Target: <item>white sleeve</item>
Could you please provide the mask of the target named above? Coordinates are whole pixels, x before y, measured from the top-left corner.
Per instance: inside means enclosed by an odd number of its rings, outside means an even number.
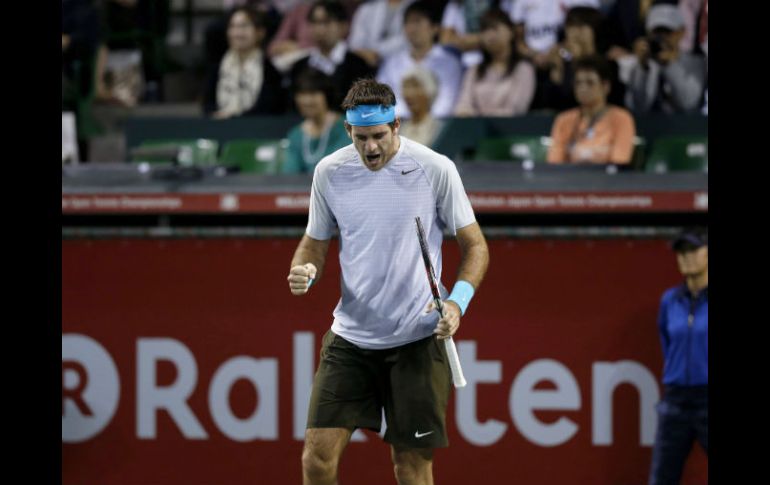
[[[526,20],[525,15],[527,4],[526,0],[517,0],[513,2],[510,11],[510,18],[514,24],[525,23]]]
[[[467,226],[476,221],[472,207],[466,193],[461,179],[454,163],[446,157],[447,163],[443,166],[439,175],[436,179],[435,185],[439,216],[451,233],[455,235],[457,230]]]
[[[460,34],[464,34],[466,29],[464,15],[459,4],[451,0],[446,6],[442,18],[441,26],[444,28],[451,28]]]
[[[397,68],[397,62],[393,60],[395,56],[389,56],[384,59],[378,70],[376,77],[376,80],[381,83],[387,84],[393,88],[396,81],[394,74],[394,72]]]
[[[308,224],[306,230],[306,234],[310,237],[317,240],[327,240],[332,237],[336,223],[335,219],[326,199],[324,192],[327,186],[325,173],[320,172],[320,164],[315,167],[311,190]]]
[[[354,14],[351,23],[350,31],[347,42],[351,50],[370,49],[368,32],[370,26],[367,20],[367,13],[371,10],[369,5],[361,5]]]

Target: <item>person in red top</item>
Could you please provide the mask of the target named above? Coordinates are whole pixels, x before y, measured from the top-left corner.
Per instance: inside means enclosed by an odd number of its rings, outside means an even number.
[[[561,113],[555,119],[551,132],[552,143],[547,154],[547,162],[557,164],[569,163],[620,164],[629,164],[632,157],[635,133],[635,124],[632,116],[626,109],[606,103],[611,83],[611,70],[606,61],[599,56],[587,56],[576,61],[575,66],[574,90],[579,106]]]

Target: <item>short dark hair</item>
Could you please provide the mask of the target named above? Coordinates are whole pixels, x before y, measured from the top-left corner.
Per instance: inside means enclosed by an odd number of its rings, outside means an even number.
[[[428,19],[432,25],[439,25],[441,22],[441,16],[439,10],[434,7],[433,3],[429,0],[417,0],[409,5],[404,12],[403,20],[405,23],[410,14],[414,14],[422,16]]]
[[[582,57],[575,60],[574,69],[575,76],[579,70],[596,72],[602,81],[612,82],[612,71],[608,62],[600,56],[596,55],[591,55]]]
[[[311,22],[313,13],[317,8],[322,8],[329,17],[339,22],[346,22],[348,18],[347,12],[344,6],[337,0],[317,0],[312,5],[308,11],[307,18],[308,22]]]
[[[587,25],[596,31],[602,22],[603,18],[602,12],[595,8],[586,6],[576,6],[567,11],[564,24],[565,26],[576,25]]]
[[[594,34],[594,46],[597,52],[604,54],[608,50],[611,34],[609,31],[609,24],[606,20],[604,14],[599,10],[595,8],[586,6],[576,6],[567,11],[564,24],[563,29],[560,33],[560,37],[564,34],[564,30],[571,26],[581,26],[585,25],[590,27]]]
[[[240,6],[232,9],[227,18],[227,24],[229,25],[236,13],[243,12],[247,16],[250,22],[254,27],[256,29],[267,29],[267,21],[266,17],[262,12],[248,6]]]
[[[396,102],[396,97],[391,87],[386,84],[377,82],[374,78],[362,78],[355,81],[349,90],[343,101],[341,106],[344,111],[351,109],[361,105],[381,105],[385,107],[395,106]]]
[[[295,95],[304,92],[314,93],[321,92],[326,99],[327,105],[330,110],[334,109],[335,86],[331,78],[322,72],[311,67],[307,67],[298,74],[292,87],[293,94]]]

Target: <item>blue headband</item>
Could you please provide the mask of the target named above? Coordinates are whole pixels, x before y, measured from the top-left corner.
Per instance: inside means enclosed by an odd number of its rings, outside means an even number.
[[[353,126],[371,126],[390,123],[395,121],[395,110],[394,106],[386,107],[379,105],[360,105],[346,111],[346,121]]]

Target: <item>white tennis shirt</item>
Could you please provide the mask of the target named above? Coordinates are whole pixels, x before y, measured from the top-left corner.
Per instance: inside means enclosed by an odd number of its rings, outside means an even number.
[[[365,167],[353,144],[340,149],[324,158],[316,165],[312,185],[307,236],[317,240],[329,240],[337,227],[340,235],[341,297],[334,311],[333,332],[362,348],[380,349],[398,346],[432,335],[439,317],[436,311],[426,315],[424,309],[432,299],[416,232],[415,217],[421,218],[437,278],[441,279],[442,265],[441,246],[445,227],[453,234],[459,229],[475,222],[475,217],[454,162],[421,144],[401,136],[398,153],[380,170],[372,171]],[[442,298],[449,296],[446,288],[440,283]]]

